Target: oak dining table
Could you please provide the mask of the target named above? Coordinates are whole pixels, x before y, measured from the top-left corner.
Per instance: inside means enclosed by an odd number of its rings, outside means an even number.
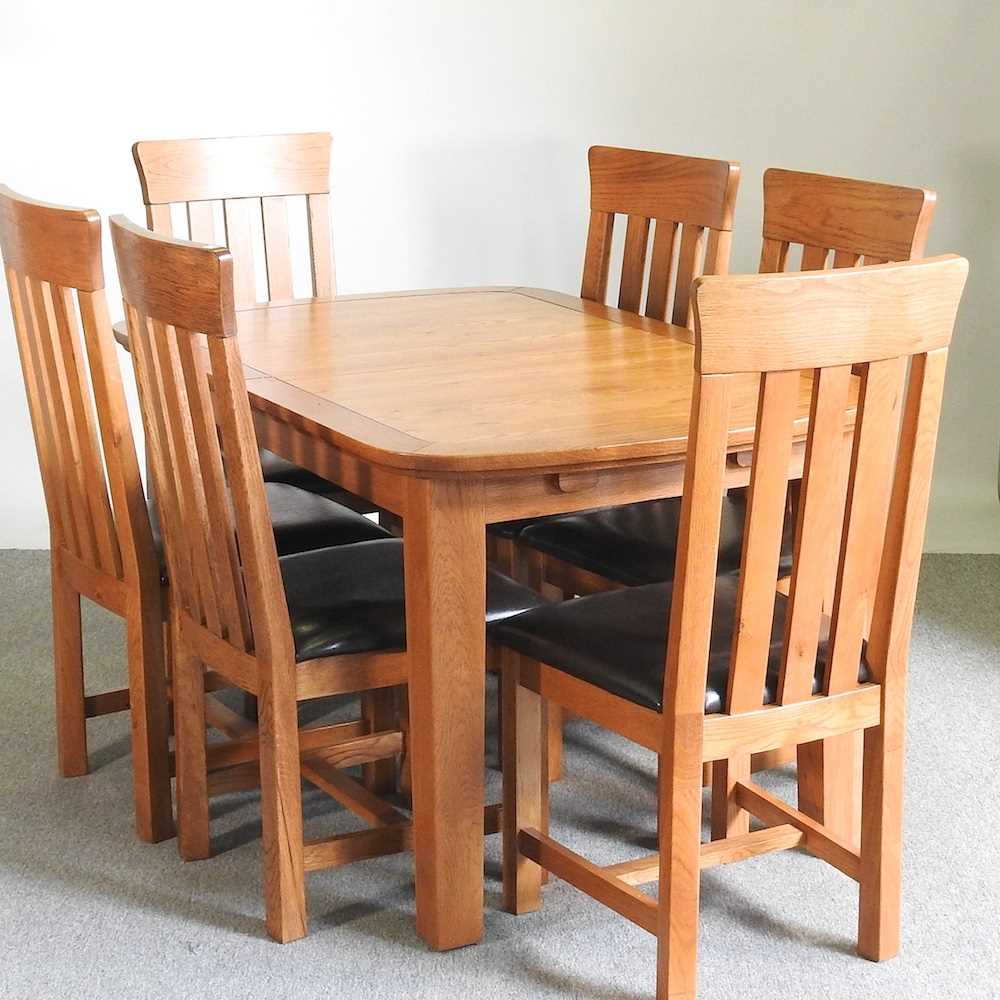
[[[259,444],[398,515],[403,523],[407,647],[416,664],[409,685],[417,931],[431,948],[443,950],[473,944],[482,936],[484,903],[485,531],[490,523],[682,495],[695,355],[691,330],[560,293],[520,286],[391,293],[272,302],[238,312],[238,334]],[[758,396],[758,378],[749,375],[733,397],[728,486],[747,486]],[[789,479],[800,477],[812,379],[803,373]]]

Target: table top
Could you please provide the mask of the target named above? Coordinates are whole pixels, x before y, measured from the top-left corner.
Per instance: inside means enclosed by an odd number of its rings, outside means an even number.
[[[267,305],[238,314],[239,341],[254,404],[367,459],[395,468],[433,472],[491,471],[679,458],[686,452],[693,377],[692,333],[688,330],[554,292],[523,288],[480,288],[358,296]],[[733,393],[730,445],[735,449],[752,442],[758,379],[748,375]],[[799,416],[803,429],[808,414],[810,378],[803,376]]]

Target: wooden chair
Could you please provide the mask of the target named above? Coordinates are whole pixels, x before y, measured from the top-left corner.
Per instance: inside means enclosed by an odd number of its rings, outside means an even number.
[[[162,512],[166,557],[172,588],[179,848],[185,860],[209,856],[209,793],[243,785],[246,773],[209,777],[209,764],[243,767],[261,787],[267,929],[277,941],[290,941],[307,934],[303,873],[410,848],[409,818],[339,769],[394,758],[404,749],[402,731],[393,726],[371,734],[354,724],[297,730],[297,701],[329,695],[389,689],[405,685],[411,668],[406,650],[401,539],[389,537],[279,558],[268,523],[265,493],[236,333],[232,256],[229,252],[153,234],[116,215],[111,223],[156,490]],[[259,729],[230,744],[205,748],[204,676],[207,667],[260,701]],[[300,775],[331,795],[375,828],[317,841],[303,841]],[[539,605],[537,594],[493,573],[488,585],[488,617],[496,619]]]
[[[168,710],[162,627],[163,608],[159,570],[108,316],[101,256],[101,224],[97,212],[47,205],[18,195],[0,185],[0,242],[50,525],[56,712],[59,771],[66,777],[88,773],[86,719],[112,712],[131,710],[132,760],[136,830],[144,841],[158,841],[174,835],[168,747]],[[125,619],[127,636],[128,688],[86,695],[81,630],[81,595]]]
[[[328,132],[262,136],[142,141],[135,143],[132,150],[142,190],[148,228],[163,235],[174,235],[209,245],[226,244],[233,256],[235,309],[240,310],[262,303],[296,298],[295,258],[308,259],[308,283],[302,290],[308,297],[327,298],[335,295],[336,285],[330,218],[330,153],[332,138]],[[355,495],[267,449],[259,449],[265,481],[292,485],[324,496],[360,513],[373,513],[378,509],[367,499]],[[365,695],[363,711],[373,726],[385,725],[391,719],[391,698],[386,694]],[[388,770],[377,765],[369,769],[371,782],[385,790]],[[306,222],[298,228],[307,245],[299,248],[294,241],[296,209]],[[398,518],[382,511],[379,521],[399,535]],[[252,699],[247,698],[245,712],[254,715]]]
[[[299,297],[333,297],[336,287],[330,220],[330,136],[327,132],[266,136],[144,141],[133,144],[133,154],[141,185],[148,227],[156,232],[211,245],[227,244],[234,258],[235,306],[238,310],[273,301]],[[289,483],[324,495],[368,514],[376,509],[368,502],[267,450],[260,452],[266,481]],[[296,260],[303,266],[296,276]]]
[[[506,907],[520,914],[539,907],[541,869],[554,873],[658,936],[657,997],[696,997],[699,870],[776,850],[801,847],[859,882],[858,953],[875,961],[896,955],[900,934],[901,822],[907,658],[947,354],[968,262],[952,256],[894,265],[813,273],[701,278],[695,285],[696,372],[676,571],[673,581],[594,595],[510,618],[492,636],[505,645],[504,890]],[[558,703],[659,753],[659,855],[600,868],[548,837],[545,717],[547,702]],[[864,791],[861,850],[750,781],[751,753],[863,731]],[[738,574],[716,574],[731,392],[746,378],[761,379],[745,549]],[[812,370],[812,399],[789,598],[776,591],[789,459],[802,370]],[[726,823],[719,840],[701,844],[701,764],[727,760]],[[850,397],[852,365],[861,367],[848,482],[840,490],[836,474]],[[658,901],[638,891],[636,885],[659,880]],[[832,618],[822,612],[833,564]],[[751,814],[768,825],[750,833]]]
[[[795,263],[808,270],[907,260],[922,256],[937,197],[932,191],[771,168],[764,174],[764,212],[760,273],[792,270]],[[621,587],[670,580],[674,568],[680,513],[679,500],[666,499],[520,524],[508,544],[518,544],[539,552],[542,565],[535,567],[549,588],[567,594],[583,595]],[[723,510],[720,569],[736,571],[744,544],[745,491],[731,491]],[[802,795],[819,820],[836,795],[823,779],[823,754],[819,751],[803,750],[814,758]],[[788,578],[793,538],[795,489],[788,495],[788,513],[782,545],[782,579]],[[765,768],[786,761],[786,754],[761,755],[755,766]],[[848,825],[855,822],[849,808],[843,822]],[[688,325],[676,312],[672,322]]]
[[[932,191],[771,168],[764,174],[764,215],[759,273],[791,270],[796,261],[805,270],[909,260],[923,255],[937,197]],[[571,594],[586,594],[670,579],[675,558],[679,508],[677,499],[628,505],[604,511],[570,515],[518,526],[516,541],[544,553],[544,578],[549,585]],[[724,533],[720,548],[723,567],[732,570],[738,563],[742,550],[745,506],[740,492],[725,509]],[[790,530],[785,535],[786,558],[791,544]]]
[[[686,326],[690,324],[690,291],[692,280],[702,274],[724,274],[728,270],[735,205],[741,170],[736,162],[594,145],[588,155],[591,193],[590,216],[580,297],[605,304],[607,297],[616,217],[625,216],[626,222],[617,303],[619,309]],[[572,582],[542,569],[542,562],[529,551],[515,551],[522,531],[537,522],[523,521],[492,526],[489,537],[489,558],[501,569],[540,589],[544,584],[551,594],[578,594]],[[554,779],[561,773],[562,721],[557,710],[551,714],[552,738],[550,765]]]
[[[104,290],[100,222],[96,212],[43,205],[0,187],[2,245],[51,527],[58,742],[61,773],[71,776],[88,772],[85,718],[132,707],[136,819],[139,836],[150,841],[172,836],[173,825],[166,727],[169,708],[163,686],[163,640],[148,633],[163,628],[168,590],[162,572],[162,550],[156,506],[147,504],[135,462],[135,452]],[[270,482],[265,487],[271,525],[279,552],[284,555],[337,544],[388,537],[388,533],[360,514],[323,497],[285,483]],[[80,593],[127,618],[130,689],[85,696],[79,614]],[[242,723],[214,698],[208,703],[212,726],[231,733]],[[381,780],[372,770],[370,782]]]

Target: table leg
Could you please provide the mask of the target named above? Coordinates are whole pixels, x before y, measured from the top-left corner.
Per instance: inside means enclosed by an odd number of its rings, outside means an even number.
[[[409,692],[417,920],[417,931],[433,949],[444,950],[478,942],[483,932],[483,847],[485,648],[485,554],[483,492],[481,481],[415,479],[410,483],[404,529],[407,647],[411,661]]]

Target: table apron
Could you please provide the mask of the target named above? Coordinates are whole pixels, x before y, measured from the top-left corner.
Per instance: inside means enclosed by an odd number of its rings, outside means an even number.
[[[330,443],[299,429],[269,413],[254,408],[253,413],[256,434],[259,445],[358,495],[371,500],[376,506],[393,512],[403,518],[406,514],[408,474],[365,461]]]
[[[490,523],[564,513],[682,495],[685,463],[676,459],[663,462],[607,465],[591,468],[584,466],[559,471],[535,470],[520,472],[483,474],[484,523]],[[412,478],[425,478],[422,474],[389,468],[360,458],[261,410],[253,410],[258,444],[404,518],[406,514],[408,483]],[[731,455],[726,468],[726,488],[747,487],[752,469],[752,453],[744,450]],[[794,480],[802,477],[805,441],[795,442],[787,478]],[[480,474],[470,473],[440,477],[472,479],[480,478]]]

